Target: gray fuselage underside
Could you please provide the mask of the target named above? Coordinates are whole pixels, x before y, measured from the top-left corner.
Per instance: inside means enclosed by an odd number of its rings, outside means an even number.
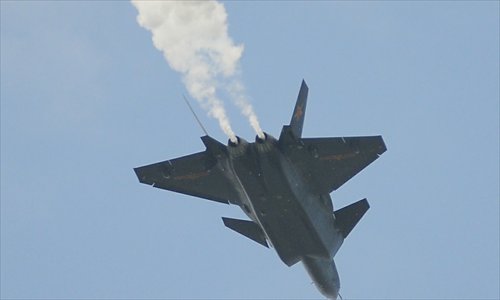
[[[260,226],[284,263],[291,266],[305,257],[319,258],[331,260],[344,240],[335,228],[333,211],[330,196],[317,193],[308,189],[301,176],[280,149],[276,140],[271,138],[261,143],[257,142],[245,145],[244,149],[237,151],[230,151],[232,169],[238,179],[244,195],[240,204],[243,211]]]

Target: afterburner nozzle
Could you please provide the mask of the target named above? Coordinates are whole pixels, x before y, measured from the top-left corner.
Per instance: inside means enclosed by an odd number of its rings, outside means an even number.
[[[228,150],[230,154],[231,157],[237,157],[241,156],[245,154],[247,150],[249,145],[247,141],[244,139],[237,136],[236,137],[236,143],[231,141],[230,139],[228,142]]]
[[[274,137],[269,134],[264,132],[264,138],[260,138],[258,134],[255,138],[255,143],[257,151],[262,153],[265,152],[271,151],[275,146],[277,142],[277,141]]]
[[[267,139],[267,134],[265,133],[263,133],[263,137],[262,137],[258,135],[256,135],[255,140],[256,143],[260,143],[260,144],[264,143]]]
[[[274,140],[274,138],[270,135],[264,132],[262,138],[260,135],[256,135],[255,140],[255,142],[261,144],[265,143],[265,142],[270,140]]]
[[[236,136],[236,142],[233,142],[230,138],[228,141],[228,146],[231,147],[240,147],[241,145],[245,145],[249,143],[244,139],[238,136]]]
[[[239,139],[238,136],[235,142],[234,142],[230,139],[228,139],[228,146],[233,147],[237,147],[239,143]]]

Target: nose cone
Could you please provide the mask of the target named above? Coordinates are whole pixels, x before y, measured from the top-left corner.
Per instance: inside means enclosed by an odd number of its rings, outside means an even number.
[[[334,289],[324,290],[320,289],[320,291],[327,299],[331,299],[334,300],[338,299],[338,295],[339,289],[338,288]]]
[[[327,283],[322,285],[318,283],[316,283],[315,282],[316,286],[323,296],[324,296],[328,299],[336,299],[338,298],[339,290],[340,289],[339,285],[333,284],[329,284]]]
[[[319,291],[328,299],[337,299],[340,287],[340,282],[339,278],[334,261],[319,258],[306,257],[302,261],[305,267],[311,278],[314,282]]]

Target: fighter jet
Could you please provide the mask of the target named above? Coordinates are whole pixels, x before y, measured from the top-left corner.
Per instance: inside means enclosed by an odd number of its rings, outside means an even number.
[[[265,132],[263,139],[256,135],[255,142],[250,143],[240,137],[226,145],[207,135],[200,137],[207,150],[178,158],[140,167],[134,169],[140,182],[159,188],[227,204],[239,205],[250,220],[244,220],[222,217],[223,223],[229,228],[266,247],[273,247],[282,261],[289,267],[301,261],[318,289],[326,298],[337,299],[341,282],[333,259],[344,240],[369,208],[368,201],[364,199],[335,211],[330,194],[371,163],[387,150],[381,136],[303,138],[302,133],[308,93],[308,86],[303,80],[289,125],[284,125],[278,139]]]

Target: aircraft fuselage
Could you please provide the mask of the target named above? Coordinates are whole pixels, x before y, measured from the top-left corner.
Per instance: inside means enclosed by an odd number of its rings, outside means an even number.
[[[343,241],[341,233],[336,230],[332,204],[329,194],[318,194],[308,189],[302,177],[282,150],[279,142],[267,133],[265,140],[257,139],[256,143],[248,143],[240,138],[238,143],[228,147],[232,170],[244,195],[240,204],[241,208],[254,222],[258,223],[283,262],[289,266],[302,261],[316,284],[326,296],[336,298],[339,287],[338,273],[333,265],[333,258]]]

